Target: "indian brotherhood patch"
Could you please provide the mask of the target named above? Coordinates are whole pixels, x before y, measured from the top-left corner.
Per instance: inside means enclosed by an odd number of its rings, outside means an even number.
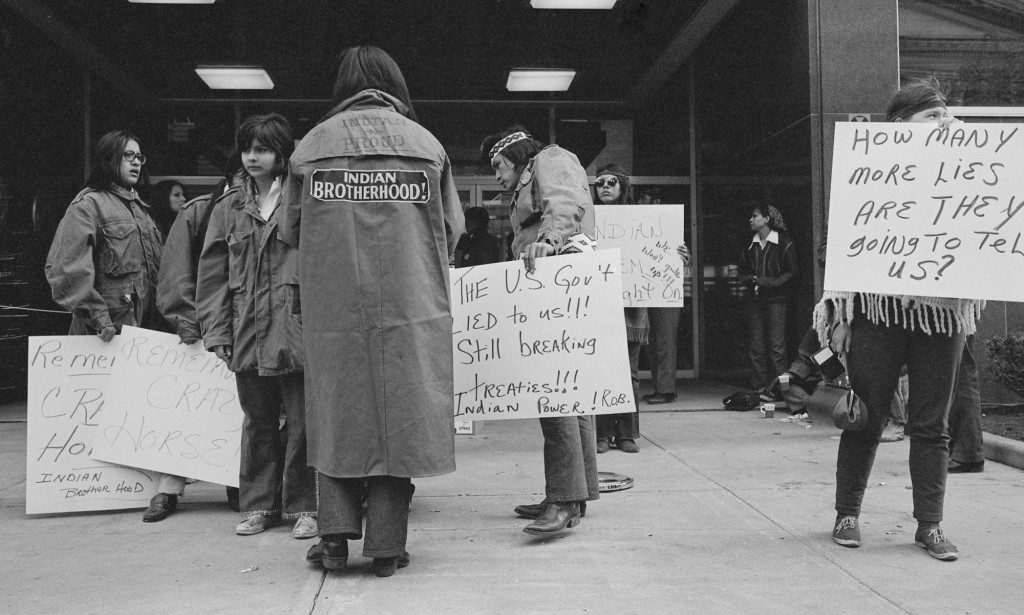
[[[342,201],[363,203],[374,202],[393,202],[426,203],[430,197],[427,175],[424,171],[390,170],[317,169],[313,172],[310,183],[310,197],[322,201]]]

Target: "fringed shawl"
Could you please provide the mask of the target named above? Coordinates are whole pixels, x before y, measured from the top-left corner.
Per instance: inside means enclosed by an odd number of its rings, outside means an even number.
[[[642,344],[647,344],[650,330],[647,308],[624,308],[625,319],[627,335],[627,341],[632,342],[639,342]]]
[[[858,298],[863,312],[872,323],[884,325],[900,325],[911,330],[919,329],[928,334],[943,333],[951,335],[955,332],[965,331],[968,335],[976,333],[976,323],[985,305],[985,300],[890,295],[884,294],[842,291],[825,291],[822,298],[814,308],[813,325],[823,347],[828,343],[830,329],[839,318],[852,323],[854,316],[854,299]]]

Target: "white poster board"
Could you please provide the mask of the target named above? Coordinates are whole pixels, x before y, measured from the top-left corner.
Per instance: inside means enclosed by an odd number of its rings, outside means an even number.
[[[595,227],[598,249],[619,249],[621,253],[622,289],[622,300],[625,307],[680,307],[684,306],[685,267],[676,250],[684,241],[684,205],[595,205]]]
[[[238,401],[234,375],[214,353],[206,351],[200,342],[187,346],[179,344],[178,335],[125,326],[113,343],[118,344],[117,360],[111,372],[111,382],[118,385],[109,387],[106,405],[93,445],[92,458],[232,486],[238,486],[241,433],[244,416]]]
[[[635,410],[627,351],[625,325],[621,298],[620,253],[616,250],[601,250],[594,252],[537,259],[536,272],[527,274],[522,260],[451,270],[451,297],[453,320],[455,420],[536,418],[631,412]]]
[[[121,509],[146,507],[150,498],[156,495],[158,473],[114,465],[90,458],[95,436],[106,409],[106,393],[118,346],[115,342],[104,343],[96,336],[66,336],[30,337],[28,359],[26,499],[26,513],[32,514]]]
[[[824,286],[825,290],[1014,301],[1024,301],[1024,132],[1018,124],[954,124],[947,130],[926,123],[837,123],[836,128],[829,212],[827,259]]]

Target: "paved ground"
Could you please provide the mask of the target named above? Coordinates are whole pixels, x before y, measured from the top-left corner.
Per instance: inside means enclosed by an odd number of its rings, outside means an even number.
[[[542,499],[541,436],[536,421],[484,422],[477,435],[457,437],[457,473],[417,482],[408,540],[413,563],[387,580],[373,576],[368,559],[352,557],[346,574],[328,574],[306,566],[302,557],[312,542],[294,540],[284,526],[249,538],[232,534],[237,516],[226,508],[222,487],[201,483],[189,485],[179,513],[158,524],[142,524],[140,511],[26,517],[24,513],[25,424],[14,407],[0,409],[0,612],[20,615],[65,613],[420,614],[638,613],[761,614],[847,613],[1002,614],[1019,613],[1024,599],[1018,556],[1024,551],[1024,471],[989,461],[983,474],[949,476],[944,527],[963,555],[956,563],[937,562],[914,546],[906,442],[881,445],[862,514],[864,547],[843,549],[830,541],[837,431],[831,426],[762,419],[756,412],[691,411],[716,406],[728,390],[700,386],[687,390],[670,412],[644,412],[640,455],[613,451],[598,457],[601,469],[634,477],[632,490],[604,494],[577,528],[550,539],[536,539],[520,531],[527,522],[512,516],[514,504]]]

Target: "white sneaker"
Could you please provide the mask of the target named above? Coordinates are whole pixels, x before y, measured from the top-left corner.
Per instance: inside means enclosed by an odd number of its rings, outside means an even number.
[[[306,514],[301,514],[298,518],[293,529],[293,537],[297,539],[306,539],[318,536],[318,527],[316,518]]]

